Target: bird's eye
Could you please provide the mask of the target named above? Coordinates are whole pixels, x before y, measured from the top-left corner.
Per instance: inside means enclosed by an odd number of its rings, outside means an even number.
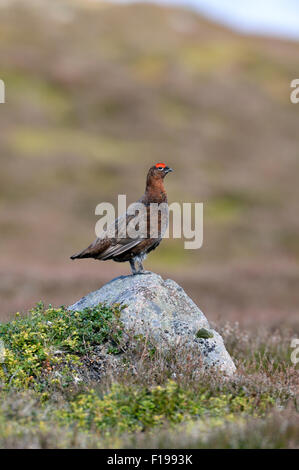
[[[163,167],[158,167],[158,170],[163,170]]]

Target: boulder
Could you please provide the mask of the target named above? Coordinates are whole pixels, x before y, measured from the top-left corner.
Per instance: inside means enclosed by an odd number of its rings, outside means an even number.
[[[216,368],[226,375],[231,375],[235,372],[236,368],[224,345],[222,337],[210,326],[208,321],[203,313],[179,285],[171,279],[163,280],[161,276],[154,273],[131,276],[122,276],[114,279],[96,291],[90,293],[70,307],[71,310],[81,310],[87,307],[92,307],[102,303],[109,305],[117,303],[126,306],[122,312],[121,317],[125,329],[134,329],[135,333],[153,337],[162,347],[170,344],[183,344],[188,347],[196,347],[202,358],[203,368]]]

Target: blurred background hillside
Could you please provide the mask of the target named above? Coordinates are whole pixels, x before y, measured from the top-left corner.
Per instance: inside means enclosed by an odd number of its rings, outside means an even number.
[[[0,77],[6,83],[6,103],[0,105],[0,227],[1,235],[0,280],[1,320],[8,319],[16,310],[24,311],[40,300],[57,305],[71,303],[115,276],[130,273],[127,264],[86,260],[73,263],[68,257],[94,240],[95,206],[102,201],[116,203],[118,194],[127,194],[130,203],[143,194],[146,171],[156,161],[165,161],[176,171],[166,179],[169,201],[204,202],[204,246],[198,251],[184,251],[183,241],[167,240],[146,260],[146,267],[178,281],[212,320],[237,320],[244,324],[295,324],[298,315],[299,293],[298,181],[299,163],[299,106],[290,103],[290,81],[299,77],[299,43],[292,40],[241,35],[202,17],[195,11],[172,5],[124,4],[72,0],[0,1]]]

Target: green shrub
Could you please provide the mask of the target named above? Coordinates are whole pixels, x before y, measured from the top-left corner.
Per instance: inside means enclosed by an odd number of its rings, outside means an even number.
[[[40,303],[30,312],[31,316],[23,317],[17,316],[15,320],[5,324],[0,324],[0,337],[4,344],[5,350],[5,360],[0,369],[0,379],[4,385],[14,386],[18,388],[24,388],[34,383],[40,389],[41,383],[40,379],[57,367],[71,367],[79,364],[82,356],[90,352],[94,346],[109,342],[110,346],[109,352],[117,353],[119,341],[122,335],[122,328],[120,318],[121,307],[117,305],[113,307],[108,307],[104,305],[100,305],[80,311],[69,311],[65,307],[44,309],[44,304]],[[67,369],[60,369],[66,373]]]
[[[77,396],[69,403],[65,409],[57,411],[56,415],[64,425],[75,423],[81,428],[87,430],[94,427],[106,431],[112,430],[119,433],[131,431],[143,431],[166,423],[175,424],[202,416],[209,417],[224,417],[229,420],[233,420],[235,413],[239,418],[241,414],[255,416],[262,415],[273,403],[271,397],[264,396],[258,409],[254,397],[234,395],[228,393],[217,396],[210,396],[207,390],[205,392],[182,388],[176,382],[169,380],[164,386],[146,387],[127,386],[118,384],[113,384],[109,393],[99,396],[94,389]]]

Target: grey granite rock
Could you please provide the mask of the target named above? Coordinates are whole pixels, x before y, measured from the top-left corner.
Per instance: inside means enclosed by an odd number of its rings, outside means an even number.
[[[101,303],[112,304],[116,303],[125,304],[126,308],[122,312],[121,319],[125,327],[129,329],[133,327],[136,334],[150,335],[162,344],[182,344],[192,347],[196,347],[203,360],[203,365],[208,368],[215,367],[227,375],[232,375],[236,369],[231,357],[226,350],[221,336],[211,328],[205,316],[179,285],[172,280],[163,280],[161,276],[153,273],[130,276],[122,276],[114,279],[98,290],[87,295],[70,307],[71,310],[81,310],[86,307],[91,307]]]

